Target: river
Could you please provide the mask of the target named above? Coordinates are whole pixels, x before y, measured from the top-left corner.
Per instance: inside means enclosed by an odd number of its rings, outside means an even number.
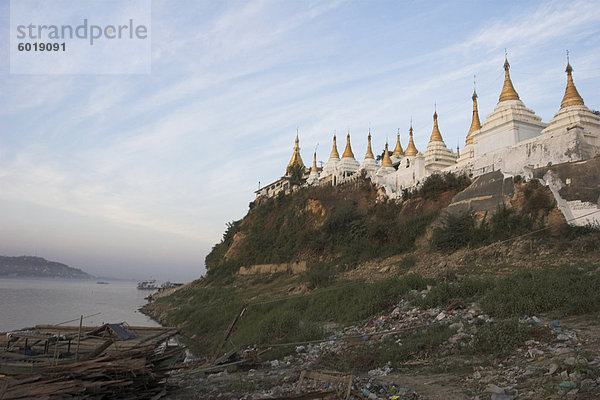
[[[78,325],[80,316],[96,315],[84,319],[84,325],[100,325],[104,323],[126,322],[133,326],[161,326],[137,310],[146,303],[145,297],[153,291],[145,290],[137,290],[135,282],[110,281],[106,284],[98,284],[94,281],[50,279],[12,279],[0,278],[0,332],[4,332],[33,326],[37,324],[57,324],[67,321],[76,320],[65,325]]]

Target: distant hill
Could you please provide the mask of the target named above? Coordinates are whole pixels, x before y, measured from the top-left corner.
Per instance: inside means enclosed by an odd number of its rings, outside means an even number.
[[[28,256],[8,257],[10,256],[0,256],[0,277],[42,277],[57,278],[80,279],[90,279],[94,277],[79,269],[73,268],[61,263],[50,261],[40,257]]]

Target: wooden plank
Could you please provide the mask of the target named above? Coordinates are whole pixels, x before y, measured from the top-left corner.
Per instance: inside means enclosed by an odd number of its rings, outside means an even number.
[[[0,399],[2,399],[4,394],[8,388],[9,386],[9,382],[3,378],[0,378]]]
[[[99,355],[109,347],[113,344],[113,340],[109,339],[104,342],[95,349],[85,357],[84,356],[84,360],[89,360],[94,358]]]

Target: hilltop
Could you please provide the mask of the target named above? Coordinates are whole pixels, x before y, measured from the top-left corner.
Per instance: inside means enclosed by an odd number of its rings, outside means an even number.
[[[209,375],[205,385],[183,379],[181,383],[190,397],[213,397],[222,391],[225,399],[255,393],[248,398],[264,397],[264,390],[275,396],[293,393],[301,370],[332,370],[354,375],[354,398],[363,398],[359,391],[399,396],[398,387],[409,386],[418,398],[471,398],[488,390],[509,396],[518,391],[522,398],[558,398],[569,392],[591,399],[600,394],[600,341],[597,317],[600,307],[600,233],[594,226],[569,227],[551,190],[537,179],[491,173],[472,180],[451,174],[432,174],[416,189],[404,192],[401,201],[388,200],[367,178],[337,186],[307,187],[254,202],[245,218],[232,222],[206,259],[207,275],[146,306],[143,310],[164,324],[175,325],[193,341],[197,353],[208,360],[230,349],[239,356],[253,349],[261,354],[260,372],[253,369],[222,376]],[[575,202],[579,191],[589,198],[599,195],[586,176],[597,175],[599,159],[568,167],[571,185],[560,193]],[[245,303],[247,308],[224,344],[223,335]],[[282,347],[269,347],[280,343],[293,343]]]
[[[20,256],[16,257],[0,256],[0,276],[7,277],[40,277],[57,278],[80,279],[91,279],[94,277],[79,269],[70,267],[69,266],[58,262],[50,261],[40,257],[30,256]]]
[[[237,272],[241,267],[259,264],[273,264],[300,261],[311,263],[335,263],[347,268],[353,268],[363,261],[405,252],[414,247],[416,238],[423,234],[428,226],[450,202],[454,194],[470,185],[468,178],[447,174],[442,176],[435,175],[420,191],[428,196],[419,196],[419,192],[405,194],[407,198],[403,203],[388,200],[369,179],[364,178],[342,186],[306,187],[298,189],[291,195],[281,194],[275,198],[261,199],[251,205],[247,216],[241,220],[230,223],[222,241],[213,248],[206,258],[206,266],[211,277]]]

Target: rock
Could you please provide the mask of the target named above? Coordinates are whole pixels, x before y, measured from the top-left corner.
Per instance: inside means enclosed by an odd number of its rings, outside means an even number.
[[[462,322],[457,322],[450,325],[449,326],[450,329],[458,329],[456,330],[464,329],[464,326]]]
[[[588,360],[583,357],[579,356],[578,358],[577,356],[576,362],[578,365],[587,366],[589,364]]]
[[[277,360],[273,360],[271,362],[270,361],[271,367],[275,368],[279,366],[279,361]]]
[[[506,391],[502,388],[494,384],[490,384],[492,383],[488,384],[485,390],[485,392],[489,393],[498,394],[504,394],[505,392]]]
[[[555,373],[558,368],[558,365],[556,364],[551,364],[549,368],[548,374],[547,372],[546,375],[551,375]]]
[[[568,372],[565,370],[560,373],[560,376],[563,381],[568,381]]]
[[[569,374],[569,378],[571,381],[578,382],[581,380],[581,377],[579,373],[578,372],[574,372]]]
[[[594,380],[589,378],[581,381],[580,386],[582,388],[588,388],[593,386],[594,384]]]
[[[564,360],[564,363],[567,365],[572,366],[574,365],[576,361],[575,357],[573,357],[571,356]]]
[[[492,394],[491,399],[492,400],[513,400],[518,396],[506,394]]]

